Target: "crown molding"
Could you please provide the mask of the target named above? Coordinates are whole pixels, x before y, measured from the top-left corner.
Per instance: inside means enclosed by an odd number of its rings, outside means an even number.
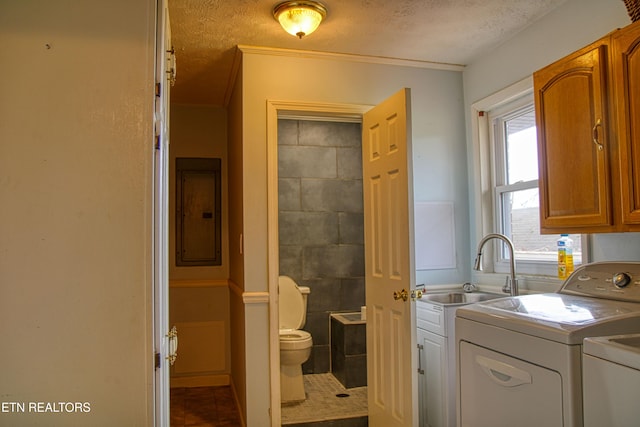
[[[385,57],[326,52],[302,50],[265,47],[245,45],[237,45],[238,50],[244,54],[257,54],[274,56],[295,57],[311,59],[318,59],[357,62],[375,64],[390,65],[429,69],[456,71],[462,71],[465,67],[464,65],[443,63],[427,61]]]

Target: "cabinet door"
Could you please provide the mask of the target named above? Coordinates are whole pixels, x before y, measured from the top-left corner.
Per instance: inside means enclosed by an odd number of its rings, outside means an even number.
[[[624,224],[640,224],[640,22],[639,22],[612,34],[612,64],[615,95],[615,109],[618,125],[616,133],[619,145],[619,154],[621,189],[622,219]]]
[[[420,416],[420,427],[443,427],[455,424],[455,420],[449,420],[447,411],[450,400],[451,391],[447,389],[448,379],[447,371],[448,367],[447,338],[422,330],[418,329],[419,343],[422,347],[420,357],[420,366],[424,371],[419,382]]]
[[[419,427],[425,427],[427,418],[426,391],[426,372],[424,368],[426,366],[426,362],[424,350],[424,344],[426,331],[418,328],[417,330],[418,352],[418,403]]]
[[[589,231],[606,231],[612,227],[611,201],[608,162],[609,151],[608,140],[607,90],[606,79],[607,47],[604,40],[595,43],[562,60],[534,73],[534,84],[538,141],[541,233]]]

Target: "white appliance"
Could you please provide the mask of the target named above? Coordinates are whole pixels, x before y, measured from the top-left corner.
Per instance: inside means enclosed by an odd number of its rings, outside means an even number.
[[[579,267],[565,282],[559,292],[502,298],[461,307],[456,313],[458,425],[479,427],[514,426],[583,426],[582,385],[582,344],[584,338],[589,337],[640,332],[640,262],[592,263]]]
[[[597,427],[606,426],[627,427],[638,426],[640,422],[640,406],[638,399],[640,392],[640,334],[633,334],[591,338],[584,339],[583,348],[583,379],[584,423],[585,427]]]

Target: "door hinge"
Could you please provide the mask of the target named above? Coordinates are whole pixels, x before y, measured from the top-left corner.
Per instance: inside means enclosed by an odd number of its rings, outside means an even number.
[[[161,95],[161,83],[157,82],[155,85],[155,93],[156,97],[160,97]]]
[[[160,149],[160,135],[156,135],[155,138],[155,149],[158,150]]]
[[[159,352],[156,352],[154,355],[154,363],[155,369],[159,369],[161,364],[161,356]]]

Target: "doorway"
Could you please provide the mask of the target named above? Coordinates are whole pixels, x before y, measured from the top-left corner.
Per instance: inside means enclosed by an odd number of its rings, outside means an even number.
[[[412,354],[417,342],[415,327],[415,305],[406,298],[398,297],[400,291],[396,291],[392,300],[388,292],[390,282],[395,287],[412,289],[415,285],[415,274],[413,258],[413,207],[410,154],[411,150],[410,89],[404,88],[374,107],[327,104],[322,105],[318,115],[318,105],[275,102],[267,101],[267,217],[269,302],[270,306],[269,320],[271,399],[272,425],[279,425],[281,415],[279,403],[280,389],[279,369],[278,292],[279,259],[278,254],[278,171],[277,120],[280,113],[297,112],[298,116],[335,117],[351,116],[364,121],[363,142],[363,165],[365,220],[365,257],[373,263],[366,271],[367,308],[372,310],[373,320],[367,330],[367,357],[371,357],[368,376],[371,380],[368,392],[368,411],[378,423],[401,426],[412,426],[417,416],[417,381],[412,377],[418,364]],[[391,208],[381,210],[380,205]],[[404,296],[408,296],[407,290],[403,290]]]
[[[364,218],[363,214],[361,124],[319,120],[279,118],[278,125],[279,274],[291,277],[297,284],[312,289],[307,299],[305,331],[310,332],[313,340],[311,355],[302,367],[306,396],[306,401],[282,403],[282,425],[350,418],[353,425],[355,418],[361,418],[364,425],[367,415],[366,372],[366,332],[364,322],[360,320],[360,309],[365,304],[364,261]],[[347,313],[357,317],[357,321],[344,322],[345,317],[334,313]]]
[[[186,424],[197,415],[202,422],[229,418],[230,414],[237,413],[237,398],[231,382],[231,345],[230,318],[231,314],[229,277],[228,200],[227,136],[226,131],[227,113],[223,107],[183,105],[175,104],[171,106],[171,143],[167,169],[168,215],[167,235],[169,296],[168,315],[171,326],[177,326],[179,338],[178,356],[170,372],[171,392],[171,425]],[[219,239],[208,240],[202,264],[190,262],[194,257],[179,259],[189,241],[179,242],[188,233],[199,237],[212,235],[198,231],[199,226],[207,229]],[[196,226],[186,227],[178,220],[184,210],[192,212]],[[200,185],[191,185],[185,178],[185,171],[192,171]],[[201,186],[206,188],[207,197],[201,197]],[[195,160],[195,167],[183,167],[186,160],[188,166]],[[204,171],[197,165],[205,165]]]
[[[287,272],[294,276],[304,277],[299,258],[284,253],[296,245],[286,245],[293,242],[286,239],[308,238],[309,235],[299,231],[283,238],[285,246],[290,247],[283,249],[282,260],[279,231],[280,203],[290,208],[291,200],[279,200],[279,158],[278,141],[279,123],[287,122],[285,126],[293,127],[298,135],[301,122],[310,128],[320,126],[320,122],[328,123],[327,127],[336,128],[353,126],[357,128],[358,151],[360,148],[360,125],[363,113],[368,110],[370,106],[339,104],[316,104],[288,102],[268,102],[268,179],[269,245],[270,253],[278,256],[269,257],[269,289],[271,310],[270,315],[270,341],[275,344],[270,349],[272,425],[281,425],[282,417],[280,399],[279,358],[278,316],[278,305],[277,290],[278,276]],[[310,286],[316,285],[317,295],[323,297],[311,302],[307,313],[312,315],[305,329],[316,335],[312,356],[303,368],[306,373],[321,371],[330,372],[329,317],[330,310],[343,311],[346,306],[331,308],[331,293],[340,292],[341,286],[335,287],[337,277],[324,277],[321,273]],[[282,157],[289,155],[285,152],[297,149],[322,152],[327,150],[316,150],[317,146],[324,146],[316,142],[315,148],[303,148],[298,144],[287,144]],[[283,176],[282,186],[287,186],[291,184],[302,186],[303,177],[295,177]],[[298,227],[304,223],[304,215],[289,212],[287,221],[297,222]],[[337,184],[311,182],[315,179],[328,179],[324,177],[310,177],[305,186],[337,186]],[[331,223],[330,214],[323,210],[308,215],[323,218],[323,224]],[[364,288],[354,305],[348,309],[358,310],[364,303]],[[329,250],[339,254],[341,249],[327,249],[326,244],[318,246],[317,251]],[[319,263],[313,267],[316,271],[329,268]],[[358,284],[349,289],[357,293]],[[337,173],[337,159],[334,154],[334,165]],[[347,222],[349,214],[344,212],[343,219]],[[335,212],[336,226],[340,214]],[[360,179],[360,195],[361,193],[361,172]],[[308,249],[310,254],[315,249]],[[324,192],[332,192],[325,188]],[[363,278],[360,283],[364,286]],[[353,146],[348,148],[353,151]],[[308,200],[304,203],[312,203]]]

